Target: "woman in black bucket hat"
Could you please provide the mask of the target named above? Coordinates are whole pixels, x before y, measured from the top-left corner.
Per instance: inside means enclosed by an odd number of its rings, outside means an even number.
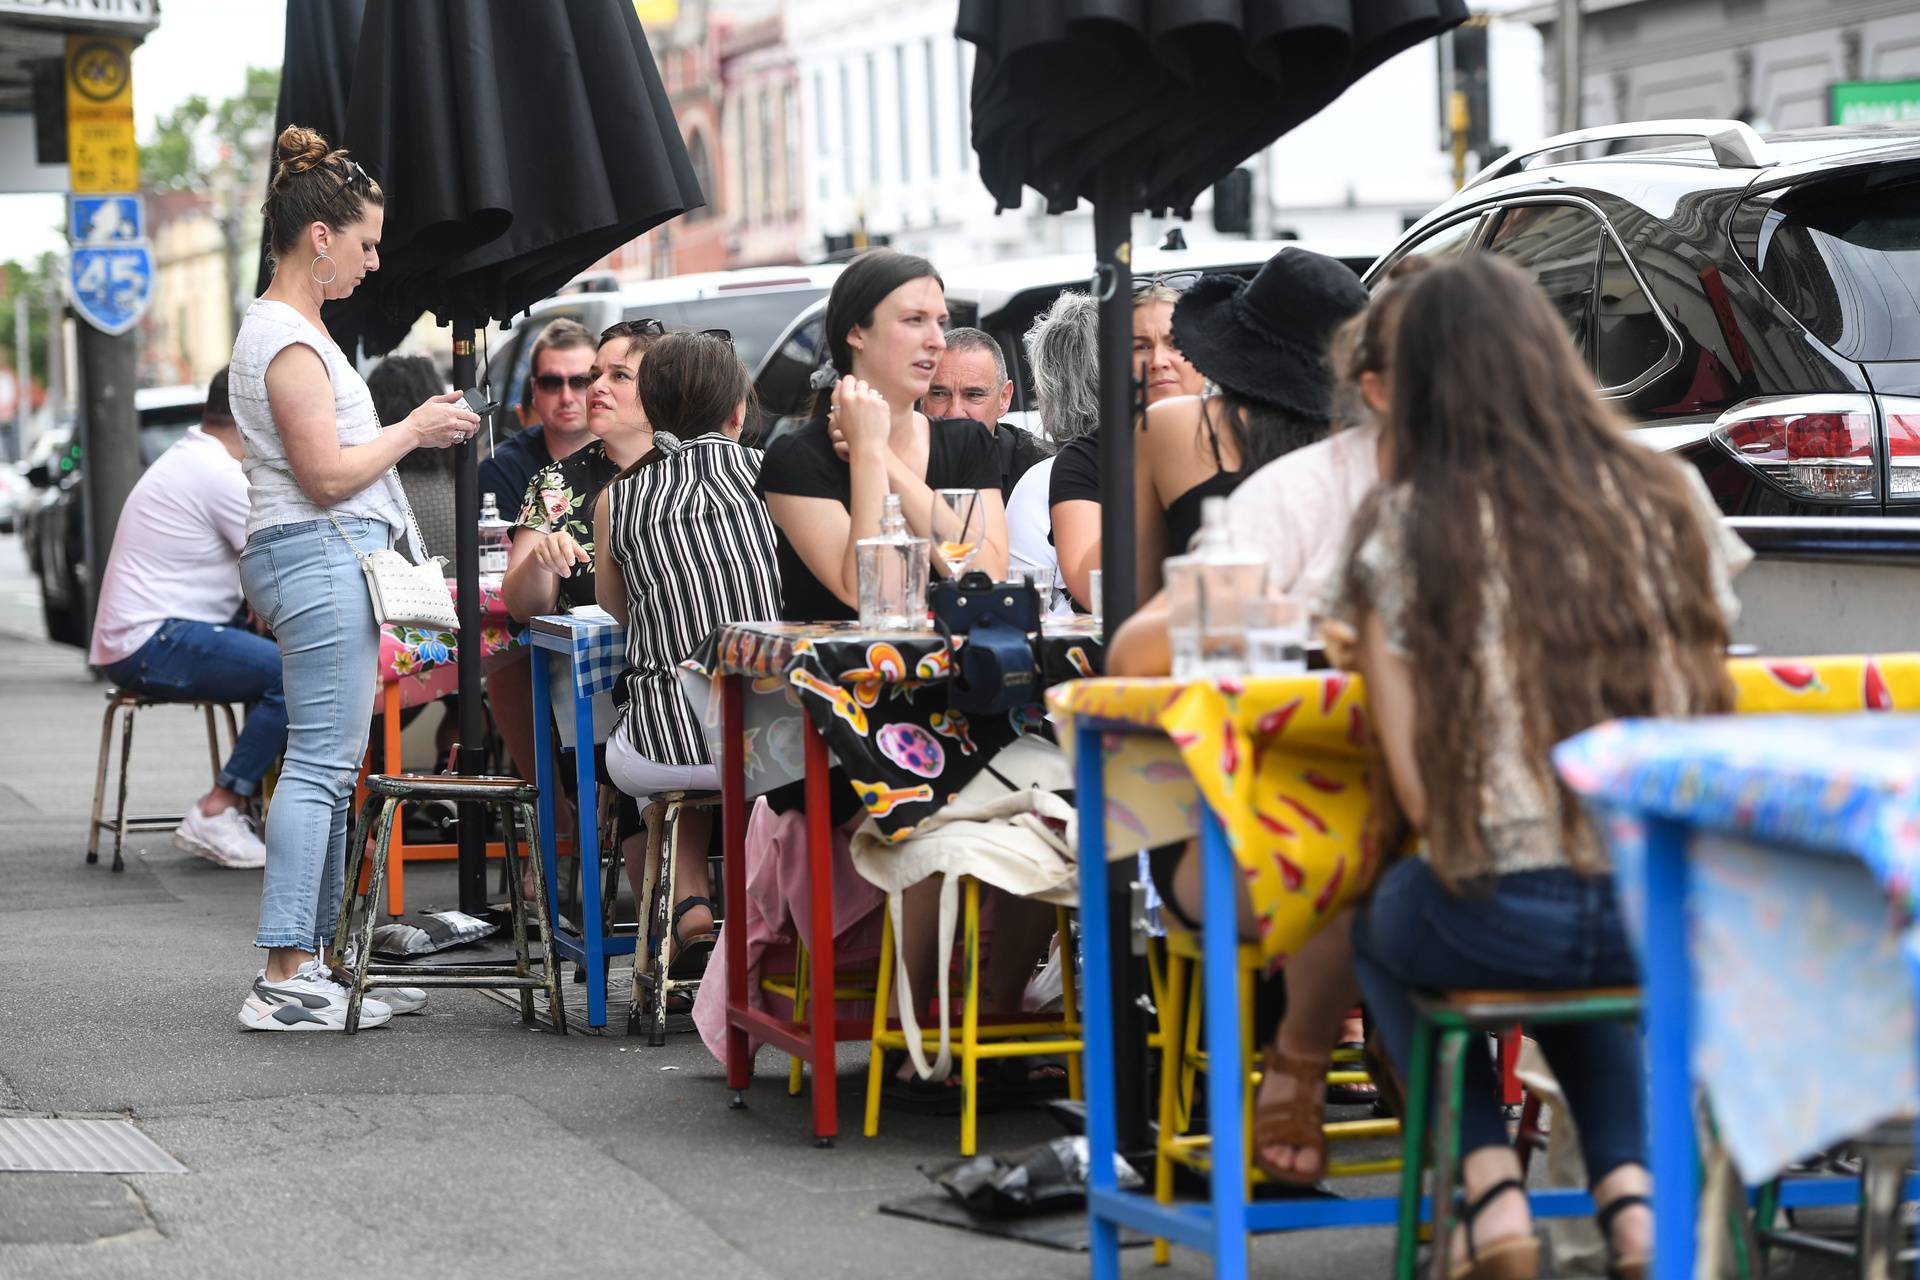
[[[1150,407],[1137,445],[1138,561],[1142,599],[1160,589],[1163,557],[1184,552],[1199,527],[1203,499],[1230,494],[1242,478],[1273,459],[1325,436],[1332,413],[1332,382],[1326,359],[1327,342],[1336,327],[1365,306],[1368,296],[1352,270],[1333,258],[1290,246],[1273,256],[1250,281],[1231,275],[1204,275],[1186,292],[1173,312],[1173,337],[1183,354],[1211,383],[1205,395],[1168,400]]]

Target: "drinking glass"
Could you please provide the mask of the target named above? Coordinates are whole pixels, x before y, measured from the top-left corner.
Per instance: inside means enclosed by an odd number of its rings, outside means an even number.
[[[1009,580],[1016,583],[1030,583],[1038,593],[1040,612],[1043,618],[1052,611],[1054,600],[1054,582],[1053,573],[1050,569],[1026,567],[1012,567],[1009,571]]]
[[[1254,676],[1272,676],[1304,673],[1307,669],[1305,651],[1309,630],[1309,611],[1299,602],[1282,595],[1267,595],[1252,598],[1244,602],[1248,671]]]
[[[969,489],[935,489],[931,526],[934,533],[933,547],[951,578],[958,578],[967,572],[978,553],[984,536],[984,512],[979,490]]]
[[[1089,596],[1090,616],[1096,633],[1103,632],[1102,572],[1098,569],[1089,571]]]

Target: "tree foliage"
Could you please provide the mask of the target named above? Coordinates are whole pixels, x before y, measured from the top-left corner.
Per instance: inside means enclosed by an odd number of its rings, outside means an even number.
[[[141,145],[141,167],[146,186],[162,191],[205,190],[213,185],[214,175],[225,165],[231,165],[234,184],[245,192],[264,182],[279,89],[280,69],[248,67],[245,87],[239,95],[214,103],[199,94],[188,98],[156,121],[154,133]]]

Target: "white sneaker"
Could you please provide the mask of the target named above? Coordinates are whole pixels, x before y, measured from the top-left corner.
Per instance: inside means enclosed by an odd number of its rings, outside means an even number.
[[[173,832],[172,842],[175,847],[228,868],[260,868],[264,866],[266,853],[263,841],[255,834],[240,808],[232,808],[212,817],[206,816],[197,801]]]
[[[242,1026],[251,1030],[296,1031],[343,1031],[346,1025],[349,995],[347,988],[332,980],[324,966],[315,958],[304,962],[290,979],[269,983],[262,971],[256,978],[238,1016]],[[366,995],[361,1002],[360,1029],[377,1027],[389,1022],[394,1012],[384,1001]]]

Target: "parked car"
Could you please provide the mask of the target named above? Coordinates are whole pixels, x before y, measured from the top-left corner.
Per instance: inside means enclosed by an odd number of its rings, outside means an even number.
[[[1739,121],[1671,120],[1605,126],[1550,138],[1496,161],[1415,226],[1368,275],[1372,282],[1409,252],[1445,258],[1475,249],[1504,256],[1533,275],[1561,312],[1604,392],[1633,421],[1645,443],[1683,455],[1699,468],[1726,514],[1761,516],[1920,514],[1920,266],[1920,127],[1837,127],[1759,134]]]
[[[1089,254],[1012,259],[972,266],[941,266],[950,327],[977,327],[993,335],[1006,354],[1015,392],[1008,416],[1026,426],[1034,408],[1031,375],[1022,340],[1026,331],[1064,289],[1088,289],[1093,259]],[[809,305],[791,322],[754,371],[758,410],[753,433],[763,442],[806,415],[811,404],[810,376],[825,361],[825,298]],[[1224,241],[1187,248],[1135,247],[1134,274],[1136,285],[1155,277],[1185,277],[1195,273],[1224,272],[1251,277],[1274,253],[1291,244],[1339,258],[1360,275],[1376,260],[1380,246],[1355,241],[1299,240],[1291,241]]]
[[[90,574],[85,549],[84,491],[81,483],[83,456],[68,427],[45,434],[28,462],[27,479],[37,492],[27,501],[32,515],[22,531],[31,568],[38,579],[46,628],[52,640],[84,648],[87,644],[86,604]],[[135,400],[142,465],[149,465],[200,420],[205,406],[205,386],[176,386],[135,390]],[[98,549],[103,562],[109,548]]]
[[[30,496],[32,492],[21,471],[10,465],[0,466],[0,532],[13,533],[18,526],[20,507]]]
[[[617,322],[652,317],[675,329],[727,329],[743,362],[752,370],[789,320],[806,305],[826,296],[841,267],[821,266],[746,268],[723,272],[690,274],[608,288],[585,288],[543,300],[505,333],[490,358],[486,371],[495,397],[519,414],[528,380],[533,342],[547,325],[560,316],[577,320],[595,335]],[[518,420],[502,415],[517,428],[532,421],[521,413]],[[588,286],[614,283],[609,280],[585,282]]]

